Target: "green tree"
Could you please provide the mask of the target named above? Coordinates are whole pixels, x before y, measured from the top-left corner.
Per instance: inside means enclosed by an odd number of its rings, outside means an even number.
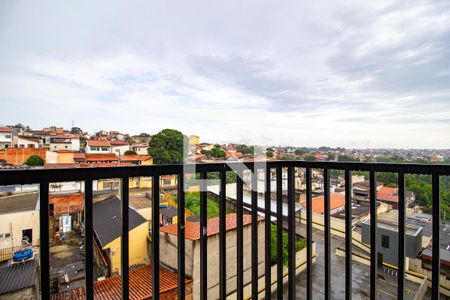
[[[306,161],[316,161],[316,157],[314,155],[310,154],[305,154],[307,155],[304,155],[303,159]]]
[[[267,151],[266,154],[266,156],[272,158],[274,155],[273,151]]]
[[[276,264],[278,260],[277,245],[277,229],[276,225],[272,224],[271,225],[271,262],[272,264]],[[288,247],[288,235],[285,231],[282,234],[282,259],[283,265],[287,264],[289,250]],[[306,239],[302,238],[297,241],[296,240],[295,247],[296,251],[298,251],[302,249],[306,246]]]
[[[211,150],[206,153],[208,155],[215,158],[224,158],[226,156],[226,152],[222,149],[220,145],[216,144]]]
[[[152,137],[152,139],[149,144],[148,152],[152,157],[155,164],[181,164],[183,161],[183,150],[184,138],[183,134],[179,131],[172,129],[164,129]]]
[[[328,152],[328,159],[331,160],[335,160],[336,157],[335,153],[331,152]]]
[[[45,162],[40,156],[36,155],[33,155],[29,157],[25,163],[26,165],[31,166],[43,166]]]
[[[137,155],[137,152],[133,150],[128,150],[124,152],[124,155]]]

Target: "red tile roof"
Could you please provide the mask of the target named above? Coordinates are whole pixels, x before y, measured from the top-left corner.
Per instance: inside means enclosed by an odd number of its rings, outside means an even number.
[[[191,222],[187,221],[185,224],[185,238],[191,240],[200,240],[200,222]],[[211,236],[219,233],[219,217],[208,219],[207,226],[207,236]],[[232,230],[237,227],[237,215],[234,213],[226,215],[226,231]],[[170,224],[160,228],[160,232],[169,234],[173,235],[177,235],[178,231],[177,224]],[[251,215],[243,215],[243,226],[251,224]],[[264,217],[258,216],[258,221],[264,220]]]
[[[147,148],[148,146],[148,144],[142,143],[135,143],[137,144],[132,144],[131,147],[138,147]]]
[[[110,147],[111,145],[109,141],[105,140],[87,140],[87,146],[100,147]]]
[[[74,154],[74,159],[85,159],[86,157],[86,153],[81,152],[77,152],[75,153]]]
[[[6,127],[0,127],[0,132],[10,133],[14,130],[12,128]]]
[[[153,293],[152,288],[152,273],[150,264],[129,271],[129,299],[135,300],[150,299]],[[104,280],[95,282],[94,287],[94,298],[98,300],[117,300],[121,299],[121,275],[115,275]],[[166,293],[177,289],[178,285],[177,279],[178,277],[177,273],[160,268],[160,293]],[[66,292],[61,292],[51,296],[51,300],[62,300],[69,299],[78,300],[85,299],[85,286]],[[190,280],[186,280],[186,284],[192,281]]]
[[[115,140],[113,141],[109,141],[112,147],[113,146],[122,146],[129,145],[129,143],[124,141],[119,140]]]
[[[331,193],[330,196],[330,209],[332,210],[341,207],[345,205],[345,195],[337,193]],[[324,207],[324,197],[322,196],[320,197],[316,197],[312,199],[312,210],[314,213],[323,214],[325,210]],[[305,207],[306,207],[306,201],[301,201],[300,204]]]
[[[122,155],[121,157],[120,155],[120,160],[123,161],[145,161],[150,159],[151,157],[148,155]]]
[[[381,187],[377,193],[377,199],[381,201],[392,202],[398,202],[398,188],[388,187],[384,186],[382,187]]]
[[[118,159],[116,155],[112,153],[100,154],[90,154],[86,153],[85,156],[86,161],[117,161]]]

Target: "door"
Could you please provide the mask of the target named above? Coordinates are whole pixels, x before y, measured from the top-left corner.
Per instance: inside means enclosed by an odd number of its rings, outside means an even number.
[[[32,236],[32,229],[24,229],[26,230],[22,230],[22,241],[26,241],[27,242],[31,245],[33,241]]]
[[[382,267],[383,263],[383,254],[379,252],[377,254],[377,259],[378,267]]]

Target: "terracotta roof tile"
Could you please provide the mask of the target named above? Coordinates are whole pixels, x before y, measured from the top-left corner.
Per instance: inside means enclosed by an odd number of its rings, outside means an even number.
[[[398,202],[398,189],[396,188],[383,186],[377,193],[377,199],[381,201],[394,202]]]
[[[10,133],[14,130],[12,128],[6,127],[0,127],[0,132],[3,132]]]
[[[105,140],[87,140],[87,146],[102,147],[110,147],[111,145],[109,141]]]
[[[147,160],[151,158],[149,155],[122,155],[121,157],[120,155],[120,160],[123,161],[143,161]]]
[[[330,196],[330,209],[332,210],[341,207],[345,205],[345,195],[337,193],[331,193]],[[323,214],[325,209],[324,208],[324,197],[322,196],[320,197],[316,197],[312,199],[312,211],[315,213]],[[306,201],[301,201],[300,204],[305,207],[306,207]]]
[[[129,299],[135,300],[148,299],[152,297],[152,279],[151,266],[149,265],[136,268],[129,271]],[[98,300],[104,300],[121,299],[121,275],[115,275],[104,280],[95,282],[94,287],[94,298]],[[166,293],[177,289],[178,285],[177,281],[178,277],[177,273],[160,268],[160,293]],[[51,300],[76,299],[85,299],[85,287],[81,287],[67,292],[61,292],[51,296]],[[186,280],[186,284],[192,281],[190,280]]]
[[[185,238],[191,240],[200,240],[200,222],[191,222],[187,221],[185,224]],[[211,236],[219,233],[219,217],[208,219],[207,226],[207,236]],[[237,227],[237,215],[234,213],[226,215],[226,231],[232,230]],[[160,228],[160,232],[175,235],[178,233],[177,224],[170,224]],[[243,226],[251,224],[251,215],[243,215]],[[263,220],[265,217],[259,216],[257,221]]]
[[[85,156],[86,161],[117,161],[118,159],[116,155],[112,153],[100,154],[88,154],[88,152]]]

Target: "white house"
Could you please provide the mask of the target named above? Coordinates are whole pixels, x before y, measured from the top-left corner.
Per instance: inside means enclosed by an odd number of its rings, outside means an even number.
[[[103,153],[111,153],[111,145],[109,141],[105,140],[101,140],[89,139],[91,140],[87,140],[86,146],[85,151],[86,149],[86,153],[94,154]]]
[[[32,136],[27,136],[23,135],[21,136],[17,136],[17,138],[14,138],[13,141],[14,146],[18,147],[19,148],[39,148],[42,146],[42,142],[41,138]]]
[[[131,149],[137,153],[139,155],[147,155],[148,153],[148,144],[142,143],[137,143],[139,144],[135,144],[131,145]]]
[[[9,148],[7,147],[12,147],[13,139],[13,129],[8,127],[0,127],[0,149]]]
[[[29,193],[21,193],[9,196],[0,197],[0,219],[2,220],[0,223],[0,249],[22,246],[22,241],[25,240],[34,246],[39,244],[39,193],[35,192]]]
[[[128,142],[123,141],[119,140],[115,140],[117,141],[110,141],[111,147],[111,151],[118,156],[124,155],[125,152],[129,150],[130,150],[130,146]]]

